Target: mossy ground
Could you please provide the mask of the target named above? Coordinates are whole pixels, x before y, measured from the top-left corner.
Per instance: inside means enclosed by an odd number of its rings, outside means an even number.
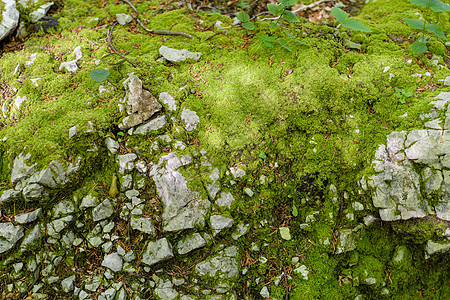
[[[250,271],[237,282],[239,297],[259,297],[259,292],[265,284],[272,284],[272,296],[281,299],[289,292],[291,299],[354,299],[358,294],[387,298],[444,297],[450,293],[443,280],[449,276],[445,264],[436,262],[445,256],[426,261],[415,244],[392,231],[389,224],[380,222],[364,230],[364,236],[353,253],[335,255],[336,231],[355,227],[372,207],[369,195],[358,193],[356,178],[366,172],[371,172],[370,165],[374,151],[390,131],[424,127],[419,115],[428,110],[430,101],[440,92],[449,90],[437,81],[448,76],[449,48],[434,37],[426,55],[413,56],[409,40],[415,35],[399,18],[415,18],[419,10],[407,1],[380,1],[366,3],[357,19],[371,28],[373,33],[363,34],[336,28],[337,23],[317,24],[304,21],[284,28],[303,43],[292,40],[282,31],[275,33],[281,38],[286,38],[291,52],[279,46],[268,48],[258,42],[254,33],[232,26],[232,18],[203,11],[194,12],[165,1],[133,1],[145,25],[154,30],[179,30],[193,35],[195,39],[152,35],[145,32],[134,22],[125,26],[115,25],[112,42],[137,68],[110,52],[107,47],[109,31],[116,13],[132,13],[131,7],[120,1],[98,1],[68,0],[60,14],[61,31],[50,34],[41,33],[29,39],[21,52],[4,54],[0,62],[2,88],[6,95],[3,101],[15,116],[2,119],[0,150],[0,179],[6,187],[14,157],[22,151],[30,152],[41,168],[54,159],[71,160],[82,154],[86,165],[96,162],[80,182],[79,198],[90,192],[105,198],[111,175],[116,172],[113,162],[97,154],[85,155],[90,148],[99,147],[107,157],[102,140],[108,133],[117,134],[117,124],[124,113],[120,113],[117,104],[126,95],[121,83],[131,71],[142,79],[144,87],[157,96],[160,92],[169,92],[181,107],[177,112],[165,112],[177,121],[171,123],[167,132],[173,140],[182,140],[188,147],[185,152],[191,154],[205,148],[211,165],[220,169],[222,188],[231,190],[237,199],[232,212],[235,222],[243,221],[257,228],[240,240],[242,252],[241,265]],[[143,137],[125,134],[120,146],[123,153],[131,149],[147,162],[156,162],[161,154],[150,150],[156,135]],[[201,60],[176,64],[156,61],[160,45],[202,53]],[[179,114],[183,108],[194,110],[200,118],[199,128],[192,132],[184,132]],[[98,83],[89,78],[89,70],[107,68],[111,74],[104,86],[112,90],[100,93]],[[74,74],[59,69],[60,63],[74,59],[73,50],[80,45],[83,56],[77,63],[79,70]],[[405,247],[412,253],[408,263],[402,267],[391,263],[397,246]],[[248,174],[234,185],[224,173],[227,168],[236,164]],[[293,272],[292,257],[298,257],[310,272],[308,281]],[[290,242],[282,240],[278,232],[279,226],[289,226],[293,238]],[[414,95],[404,103],[392,94],[396,87]],[[193,187],[202,189],[208,177],[191,174]],[[450,30],[449,13],[438,17],[445,32]],[[361,50],[355,51],[344,46],[345,37],[361,45]],[[357,200],[368,208],[365,213],[354,211],[350,204]],[[18,111],[14,108],[13,101],[17,95],[28,97]],[[266,33],[270,23],[258,22],[255,33]],[[91,257],[95,262],[95,253],[75,258],[75,266]],[[314,212],[315,221],[307,228],[300,226]],[[69,139],[69,128],[76,125],[79,135]],[[247,186],[258,195],[250,198],[242,192]],[[221,21],[226,29],[213,31],[215,21]],[[189,269],[193,263],[180,260],[181,270]],[[331,183],[338,189],[337,194],[327,192]],[[283,273],[281,284],[274,285],[274,278]],[[365,284],[364,279],[376,278],[376,285]],[[34,63],[26,64],[33,53],[38,53]],[[191,260],[205,259],[204,254],[194,254]],[[89,121],[94,125],[94,133],[87,133]],[[265,264],[257,262],[262,255],[269,260]],[[13,75],[17,64],[22,65],[19,73]],[[298,216],[293,216],[293,204],[298,210]],[[250,251],[253,242],[260,251]],[[436,58],[443,69],[432,63]],[[206,174],[200,166],[196,172]],[[35,85],[30,79],[40,78]],[[268,180],[261,185],[261,176]],[[384,286],[390,292],[383,295]],[[411,77],[418,72],[422,77]]]

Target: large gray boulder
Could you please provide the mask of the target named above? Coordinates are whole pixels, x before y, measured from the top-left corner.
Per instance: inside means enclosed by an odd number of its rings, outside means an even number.
[[[432,113],[422,115],[423,119],[436,117],[439,110],[444,110],[448,105],[443,126],[440,118],[424,122],[425,129],[416,129],[408,131],[393,132],[388,135],[386,144],[380,145],[376,152],[373,167],[376,173],[367,180],[363,178],[360,183],[362,188],[371,192],[373,205],[379,210],[380,217],[384,221],[398,221],[391,224],[397,232],[408,235],[415,241],[420,244],[428,240],[428,245],[435,245],[431,239],[435,236],[441,236],[450,230],[449,224],[450,218],[450,105],[450,93],[441,92],[431,104],[435,107],[431,109]],[[427,246],[426,253],[431,254],[438,252]],[[443,247],[445,252],[449,248]]]
[[[373,189],[373,204],[379,211],[381,219],[385,221],[406,220],[413,218],[422,218],[428,215],[434,215],[441,220],[450,221],[450,170],[450,130],[418,129],[418,130],[395,132],[388,135],[386,145],[380,145],[375,155],[374,168],[377,174],[370,177],[368,183]],[[427,195],[434,199],[434,206],[422,196]],[[362,186],[366,186],[363,179]]]

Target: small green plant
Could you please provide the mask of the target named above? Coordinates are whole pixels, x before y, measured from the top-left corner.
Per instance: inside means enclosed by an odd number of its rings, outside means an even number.
[[[103,82],[107,80],[107,78],[110,74],[110,72],[108,70],[104,69],[97,69],[90,71],[90,73],[89,74],[91,78],[92,79],[98,82]]]
[[[120,142],[118,143],[122,142],[122,139],[119,137],[124,137],[125,133],[124,135],[124,132],[118,132],[117,135],[117,142]],[[110,132],[108,133],[103,137],[105,138],[109,137],[114,139],[115,138],[113,133]]]
[[[333,7],[331,10],[331,14],[336,20],[340,22],[342,26],[352,30],[367,32],[369,33],[373,31],[370,29],[360,22],[355,20],[348,17],[348,13],[341,9],[337,7]]]
[[[429,41],[425,36],[426,31],[433,33],[439,38],[446,40],[447,39],[442,29],[439,24],[426,23],[420,20],[403,18],[407,25],[414,29],[421,30],[422,34],[412,45],[412,50],[414,54],[421,54],[428,50],[427,45]],[[429,16],[431,10],[437,13],[450,11],[450,6],[438,0],[408,0],[413,4],[421,6],[426,8],[424,17],[426,20]]]
[[[292,209],[292,215],[295,217],[299,216],[298,215],[298,210],[295,204],[293,204]]]
[[[404,89],[401,89],[395,88],[395,96],[397,97],[398,101],[398,102],[403,104],[408,102],[408,98],[412,97],[414,95],[411,93],[407,92],[406,93]]]
[[[122,140],[119,136],[124,137],[125,134],[122,132],[118,132],[117,135],[118,136],[117,140],[119,143],[123,141]]]
[[[281,0],[279,4],[274,4],[270,3],[266,5],[270,13],[275,16],[275,21],[270,24],[269,28],[270,34],[258,34],[256,35],[258,43],[263,45],[268,48],[273,48],[276,43],[277,43],[285,49],[289,51],[293,51],[288,46],[287,40],[274,34],[281,26],[280,20],[284,19],[285,21],[293,23],[294,22],[299,22],[298,17],[292,12],[288,9],[296,2],[293,0]],[[242,27],[248,30],[252,30],[255,28],[255,24],[250,21],[250,16],[246,12],[242,11],[237,14],[237,18],[241,23]],[[303,45],[306,45],[300,41],[294,36],[285,30],[283,30],[285,34],[295,41]],[[240,6],[244,9],[249,6],[241,2]]]

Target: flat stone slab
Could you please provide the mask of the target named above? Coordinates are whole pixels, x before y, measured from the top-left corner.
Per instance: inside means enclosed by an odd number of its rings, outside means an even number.
[[[160,262],[165,261],[174,257],[172,250],[172,248],[165,237],[154,242],[150,242],[147,246],[142,258],[142,262],[150,266]]]
[[[16,243],[24,236],[24,230],[21,226],[16,226],[9,222],[5,223],[0,223],[0,254],[6,252],[12,248],[13,248]]]
[[[231,246],[221,251],[216,255],[209,259],[201,262],[196,265],[194,269],[194,272],[201,277],[206,276],[210,278],[227,279],[231,279],[236,278],[239,274],[239,267],[237,259],[238,249],[236,246]]]
[[[122,258],[121,258],[117,252],[116,252],[106,255],[105,256],[103,261],[102,262],[102,266],[106,267],[114,272],[118,272],[122,270],[123,262]]]
[[[183,255],[188,253],[194,250],[205,246],[206,242],[204,238],[198,233],[194,233],[184,238],[178,242],[176,248],[178,253]]]

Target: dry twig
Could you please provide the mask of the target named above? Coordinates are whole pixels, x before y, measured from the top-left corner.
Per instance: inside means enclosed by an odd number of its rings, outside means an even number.
[[[114,28],[116,24],[119,24],[116,22],[114,22],[108,36],[107,42],[108,44],[108,46],[113,52],[114,53],[118,55],[130,63],[133,67],[137,68],[137,67],[134,63],[127,59],[124,55],[120,54],[117,50],[112,44],[112,40],[113,36],[112,33]]]
[[[183,36],[191,39],[195,38],[191,35],[184,32],[179,31],[163,30],[152,30],[146,27],[139,18],[139,14],[136,8],[132,3],[127,0],[122,0],[126,3],[135,11],[136,15],[133,15],[135,18],[138,24],[146,31],[153,34],[160,35],[164,35]]]

